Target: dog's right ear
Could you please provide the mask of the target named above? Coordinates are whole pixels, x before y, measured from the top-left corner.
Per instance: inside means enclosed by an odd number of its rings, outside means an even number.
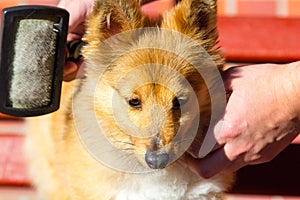
[[[217,0],[181,0],[173,10],[166,12],[163,18],[162,27],[167,28],[178,31],[204,44],[207,50],[210,50],[217,42],[217,38],[218,36],[216,28],[217,14]]]
[[[108,38],[113,35],[120,33],[120,32],[142,27],[146,23],[149,21],[148,17],[141,12],[140,7],[137,1],[127,0],[95,0],[94,10],[87,20],[87,30],[84,38],[85,42],[90,44],[94,43],[98,43]]]

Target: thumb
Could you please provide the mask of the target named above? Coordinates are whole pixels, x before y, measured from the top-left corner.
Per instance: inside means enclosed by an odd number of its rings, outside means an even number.
[[[208,129],[202,144],[198,153],[198,158],[202,158],[206,156],[211,152],[221,147],[222,146],[218,143],[217,138],[218,138],[223,127],[223,121],[221,118],[215,125]]]
[[[234,82],[240,75],[239,76],[240,72],[239,72],[241,68],[242,67],[237,67],[237,66],[235,67],[231,67],[223,72],[222,75],[223,80],[225,89],[226,91],[230,92],[234,90]]]

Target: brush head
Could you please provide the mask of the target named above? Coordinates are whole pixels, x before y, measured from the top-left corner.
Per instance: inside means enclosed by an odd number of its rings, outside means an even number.
[[[66,40],[69,14],[65,10],[53,7],[43,6],[20,6],[8,8],[3,10],[1,51],[0,70],[0,112],[15,116],[33,116],[45,114],[55,111],[59,108],[60,94],[63,70],[65,60]]]
[[[56,36],[56,32],[53,31],[54,21],[35,19],[22,19],[19,23],[14,46],[16,50],[13,57],[11,82],[9,90],[9,100],[14,108],[28,109],[44,107],[51,103],[51,96],[53,73],[53,69],[55,58]]]

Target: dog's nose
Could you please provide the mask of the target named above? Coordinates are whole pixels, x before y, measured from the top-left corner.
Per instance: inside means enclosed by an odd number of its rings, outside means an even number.
[[[169,159],[169,155],[166,153],[162,153],[155,151],[150,151],[148,150],[145,155],[145,160],[148,166],[153,169],[160,169],[165,168],[168,163]]]

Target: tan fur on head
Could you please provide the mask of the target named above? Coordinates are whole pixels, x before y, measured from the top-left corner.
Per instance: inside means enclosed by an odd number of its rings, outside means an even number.
[[[100,42],[113,35],[125,31],[145,27],[158,27],[165,28],[177,31],[192,38],[205,48],[212,57],[218,67],[222,67],[224,63],[223,57],[216,47],[218,37],[218,33],[216,28],[217,16],[217,9],[216,0],[184,0],[177,5],[173,10],[166,12],[156,21],[151,21],[146,15],[141,12],[138,4],[134,1],[115,0],[117,1],[96,1],[95,9],[93,13],[89,18],[87,31],[84,40],[91,45],[92,44],[98,45]],[[89,52],[88,48],[85,52]]]
[[[192,38],[200,43],[212,57],[212,58],[218,67],[222,68],[224,63],[223,57],[220,51],[215,47],[218,42],[218,34],[216,25],[217,21],[217,0],[204,0],[200,1],[192,0],[184,0],[176,6],[174,10],[164,13],[162,22],[161,27],[163,27],[178,31]]]
[[[100,98],[102,93],[106,93],[100,87],[105,84],[118,94],[120,103],[123,99],[123,104],[119,107],[127,107],[125,101],[130,101],[134,99],[143,105],[143,109],[129,109],[130,120],[123,123],[122,131],[117,127],[121,124],[116,125],[116,133],[113,137],[117,142],[126,141],[132,147],[126,147],[129,149],[135,147],[135,152],[144,155],[153,145],[153,139],[143,139],[131,138],[132,134],[139,134],[143,136],[159,135],[158,139],[159,147],[165,148],[175,136],[180,126],[185,123],[181,119],[190,120],[194,119],[184,115],[179,111],[177,115],[172,108],[172,104],[182,87],[179,80],[171,74],[164,71],[159,65],[167,66],[178,72],[189,81],[195,91],[199,96],[202,119],[201,126],[206,127],[210,117],[210,101],[208,97],[207,88],[201,76],[194,67],[183,59],[187,57],[199,60],[198,52],[194,52],[191,44],[184,43],[183,41],[179,44],[169,41],[179,39],[160,30],[166,29],[176,31],[184,35],[203,47],[209,54],[217,66],[222,67],[223,63],[223,59],[219,51],[214,47],[217,43],[216,18],[216,1],[205,1],[185,0],[180,3],[172,10],[163,14],[158,21],[150,23],[148,17],[141,13],[139,6],[134,1],[119,1],[97,1],[95,10],[88,20],[87,29],[85,39],[88,44],[84,49],[84,56],[89,64],[90,70],[96,74],[100,67],[105,71],[102,78],[103,80],[99,87],[96,106],[97,105],[100,121],[104,121],[109,115],[111,119],[106,122],[111,127],[115,116],[111,113],[107,113],[102,110],[105,106],[100,103],[105,101]],[[153,31],[142,30],[135,36],[128,34],[128,38],[118,40],[115,46],[109,42],[105,45],[99,45],[104,41],[110,37],[119,33],[150,26],[161,27]],[[161,91],[159,84],[149,84],[152,83],[161,83],[167,87],[171,85],[177,87],[177,93],[170,92],[170,98],[161,99],[164,103],[158,101]],[[152,121],[153,115],[163,115],[160,118],[165,120],[156,120],[158,124],[164,123],[164,127],[172,127],[172,130],[168,128],[156,128],[158,133],[138,127],[144,127]],[[163,114],[157,113],[150,115],[150,107],[157,104],[160,105],[166,110]],[[148,70],[143,69],[139,71],[135,68],[148,64],[157,65]],[[178,55],[173,55],[163,49],[177,49]],[[121,52],[117,54],[118,49],[127,49],[128,53]],[[149,82],[148,86],[139,87],[144,82]],[[103,63],[108,60],[114,60],[112,63]],[[201,135],[196,143],[201,143]],[[163,93],[166,97],[168,92],[164,90]],[[125,125],[131,123],[135,124],[132,126]],[[124,79],[129,72],[131,75]],[[152,46],[156,47],[153,49],[148,49]],[[103,55],[109,56],[106,57],[99,58]],[[140,50],[130,51],[133,49],[138,49]],[[114,57],[114,59],[109,59],[108,57]],[[123,77],[122,84],[119,83]]]
[[[222,199],[222,192],[232,184],[232,175],[218,175],[208,180],[197,177],[187,169],[183,154],[186,149],[181,146],[193,142],[192,126],[196,124],[194,145],[201,145],[205,129],[209,126],[211,114],[211,102],[205,77],[199,71],[203,67],[211,67],[210,63],[214,63],[221,70],[224,60],[216,46],[218,34],[216,28],[216,1],[208,0],[182,0],[174,9],[162,14],[156,21],[152,21],[140,11],[140,6],[133,0],[96,0],[94,12],[89,16],[84,40],[87,44],[83,50],[85,61],[85,77],[64,85],[61,109],[48,117],[37,119],[44,121],[42,126],[32,131],[29,138],[36,154],[34,158],[40,172],[41,176],[35,174],[36,182],[43,185],[42,189],[54,200],[152,200],[171,200]],[[108,165],[105,160],[99,159],[90,149],[101,152],[101,156],[110,161],[115,161],[117,165]],[[106,145],[105,141],[115,148],[113,153],[110,149],[101,149]],[[39,135],[46,127],[50,129],[44,136]],[[128,171],[142,173],[140,174],[125,173],[129,165]],[[92,148],[86,145],[84,139],[87,139]],[[201,45],[205,50],[198,50]],[[199,123],[199,112],[201,117]],[[104,137],[99,137],[103,133]]]

